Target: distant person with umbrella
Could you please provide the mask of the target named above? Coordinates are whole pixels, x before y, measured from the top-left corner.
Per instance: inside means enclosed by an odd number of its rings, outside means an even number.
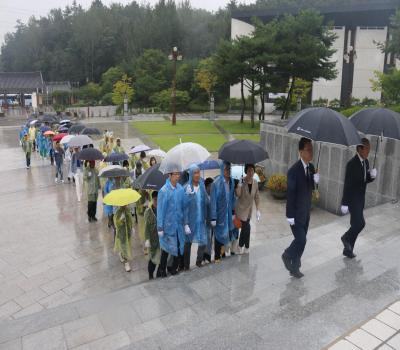
[[[250,220],[252,215],[253,203],[254,201],[256,208],[256,214],[257,220],[260,220],[261,215],[259,210],[260,202],[259,190],[257,181],[254,179],[255,169],[255,164],[245,164],[244,171],[246,175],[239,183],[236,189],[237,200],[235,210],[236,216],[241,220],[241,228],[238,251],[239,254],[248,253],[250,241],[250,230],[251,232]]]
[[[32,143],[33,148],[33,152],[37,151],[36,150],[36,136],[37,130],[35,126],[35,124],[31,124],[29,130],[29,138]]]
[[[151,206],[146,209],[144,214],[145,230],[145,246],[148,250],[149,254],[148,255],[149,262],[148,263],[148,271],[150,280],[154,278],[154,273],[156,268],[160,263],[160,254],[161,256],[159,239],[157,229],[157,202],[158,192],[154,190],[151,195],[152,201]],[[159,268],[156,274],[157,278],[161,276],[161,272]]]
[[[29,169],[30,169],[31,158],[32,148],[33,147],[28,134],[25,134],[22,140],[22,147],[24,151],[26,158],[26,168]]]
[[[194,164],[189,169],[189,180],[184,186],[184,201],[183,205],[184,213],[184,225],[185,239],[183,259],[184,261],[184,270],[190,270],[190,260],[192,243],[197,243],[198,247],[196,263],[197,267],[201,267],[207,242],[206,218],[207,212],[207,195],[203,180],[200,173],[200,168]]]
[[[353,252],[356,240],[359,234],[365,226],[365,221],[363,213],[365,204],[365,197],[367,184],[373,182],[377,175],[377,171],[375,168],[370,170],[368,158],[370,150],[370,143],[368,139],[364,138],[361,140],[362,144],[357,146],[357,154],[347,163],[345,177],[343,194],[341,210],[344,215],[350,212],[350,229],[340,238],[344,246],[343,255],[349,258],[357,257]]]
[[[176,171],[169,172],[169,177],[164,185],[159,192],[158,196],[157,211],[157,227],[161,250],[160,267],[160,277],[167,277],[167,272],[166,272],[168,256],[172,256],[173,260],[172,265],[169,271],[174,276],[177,272],[179,261],[179,256],[180,246],[185,243],[182,241],[183,233],[183,187],[179,184],[180,172],[177,167]]]
[[[319,175],[315,170],[314,166],[311,162],[313,158],[313,149],[312,140],[302,137],[299,142],[299,149],[300,159],[289,169],[287,177],[287,193],[286,216],[294,237],[294,239],[291,244],[282,255],[282,259],[286,268],[294,278],[300,278],[304,276],[300,271],[301,262],[301,258],[305,248],[306,242],[306,238],[309,226],[312,197],[312,192],[319,181]]]
[[[214,229],[215,239],[214,243],[215,253],[215,262],[219,264],[221,257],[221,250],[224,245],[228,250],[231,239],[231,236],[234,229],[233,219],[234,219],[235,198],[234,181],[231,177],[231,164],[225,161],[221,163],[220,171],[221,171],[220,175],[213,183],[211,187],[211,194],[210,198],[211,206],[211,224]]]
[[[80,203],[82,195],[83,177],[82,172],[83,166],[82,162],[78,159],[79,148],[75,146],[71,159],[71,172],[73,175],[74,180],[75,178],[75,185],[78,203],[79,201]]]
[[[100,187],[98,172],[95,166],[95,161],[93,160],[88,161],[89,166],[85,168],[83,178],[86,184],[86,188],[88,204],[88,208],[87,213],[89,222],[97,221],[96,215],[97,203],[98,194]]]
[[[64,183],[63,174],[63,166],[64,156],[65,154],[63,149],[61,146],[59,141],[56,141],[56,146],[54,150],[54,156],[56,167],[56,172],[55,183],[59,182]]]

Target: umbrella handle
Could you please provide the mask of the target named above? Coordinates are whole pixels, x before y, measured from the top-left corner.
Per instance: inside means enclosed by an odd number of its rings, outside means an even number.
[[[380,137],[378,137],[375,150],[374,160],[373,164],[373,168],[375,168],[377,153],[380,141]]]
[[[317,170],[318,172],[320,157],[321,151],[322,145],[323,144],[319,143],[319,149],[317,163]]]

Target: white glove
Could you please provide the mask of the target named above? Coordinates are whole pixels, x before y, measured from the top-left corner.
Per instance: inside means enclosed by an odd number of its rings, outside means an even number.
[[[88,172],[88,176],[91,177],[92,175],[92,173],[90,172]]]
[[[287,218],[287,220],[290,226],[296,225],[295,224],[295,219],[293,218]]]
[[[188,194],[189,195],[194,193],[191,188],[191,186],[187,186],[186,190],[186,194]]]
[[[232,215],[232,221],[235,220],[236,216],[237,215]]]
[[[372,168],[374,169],[370,170],[370,174],[371,178],[375,179],[377,176],[377,170],[376,168]]]
[[[257,221],[260,221],[261,215],[260,211],[258,210],[257,209],[256,215]]]
[[[148,240],[146,240],[144,245],[146,249],[147,248],[150,248],[150,241]]]
[[[313,177],[314,179],[315,184],[319,184],[320,177],[319,173],[315,173]]]
[[[343,213],[344,215],[348,213],[349,211],[349,210],[348,206],[346,206],[342,205],[341,208],[342,215]]]
[[[214,227],[216,226],[216,220],[212,220],[211,222],[211,226]]]
[[[158,235],[159,237],[163,237],[164,233],[163,231],[158,231]]]
[[[189,225],[185,225],[184,227],[185,233],[186,235],[190,235],[191,233],[191,231]]]

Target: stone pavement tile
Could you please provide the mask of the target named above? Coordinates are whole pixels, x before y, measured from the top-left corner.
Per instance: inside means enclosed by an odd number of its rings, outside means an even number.
[[[13,318],[16,319],[30,315],[41,311],[44,309],[42,305],[38,303],[35,303],[17,312],[12,315]]]
[[[382,341],[363,330],[362,329],[358,329],[347,336],[346,335],[346,340],[350,341],[350,342],[364,350],[372,350],[379,346],[382,342]]]
[[[350,341],[344,340],[342,339],[327,349],[330,350],[359,350],[360,348],[349,342]]]
[[[170,290],[165,291],[161,291],[161,295],[164,297],[174,310],[178,310],[197,303],[203,300],[198,296],[198,295],[193,289],[184,285]]]
[[[399,333],[396,335],[391,339],[386,343],[392,347],[396,350],[400,350],[400,333]]]
[[[29,278],[39,274],[43,273],[47,271],[51,268],[46,262],[42,262],[40,263],[26,267],[20,271],[25,275],[25,276]]]
[[[390,327],[376,319],[372,319],[363,325],[361,328],[374,336],[379,339],[383,341],[385,341],[396,333],[396,330]]]
[[[62,350],[67,349],[67,345],[63,333],[62,328],[59,326],[50,328],[43,331],[27,335],[22,338],[23,350]]]
[[[160,317],[161,322],[164,324],[167,329],[173,329],[177,327],[181,327],[184,328],[188,327],[193,324],[199,324],[199,316],[192,308],[188,307],[189,308],[182,309],[171,313],[164,316]]]
[[[386,324],[391,327],[397,330],[400,330],[400,316],[397,314],[387,309],[388,310],[385,310],[381,313],[376,316],[375,318]]]
[[[0,350],[22,350],[22,339],[20,338],[19,338],[12,340],[12,341],[1,344],[0,345]]]
[[[165,326],[161,321],[157,318],[152,320],[135,326],[131,326],[131,328],[128,324],[125,330],[128,334],[130,338],[132,343],[135,343],[144,339],[151,338],[160,333],[166,330]]]
[[[18,286],[26,292],[36,288],[43,284],[48,282],[49,280],[45,274],[39,274],[19,282],[17,282]]]
[[[126,346],[130,344],[130,339],[128,335],[125,331],[121,331],[116,333],[86,344],[78,347],[73,348],[73,350],[116,350]]]
[[[90,276],[92,274],[84,268],[80,268],[76,270],[68,273],[64,275],[64,278],[71,283],[74,283],[80,281],[85,278]]]
[[[142,321],[145,322],[153,319],[158,318],[174,311],[171,306],[164,297],[160,296],[150,296],[139,300],[138,301],[134,301],[130,303],[138,314]]]
[[[19,296],[24,294],[24,290],[18,287],[17,285],[13,284],[2,284],[2,286],[0,292],[0,305],[1,305]]]
[[[0,320],[4,319],[9,317],[20,310],[21,310],[21,308],[18,304],[13,301],[10,301],[0,306]]]
[[[189,286],[204,300],[205,300],[217,294],[220,294],[228,291],[228,288],[224,286],[221,282],[219,282],[215,276],[208,276],[210,277],[203,278],[199,280],[189,283]]]
[[[43,290],[39,288],[35,288],[15,298],[14,301],[16,302],[23,308],[27,307],[33,304],[39,300],[45,298],[43,297],[49,296]]]
[[[399,301],[395,303],[390,306],[389,309],[394,312],[398,314],[399,316],[400,314],[400,301]]]
[[[65,288],[71,284],[66,280],[67,279],[61,277],[53,280],[39,287],[49,295],[53,294]]]
[[[75,300],[75,299],[71,297],[64,292],[63,291],[59,291],[51,295],[40,300],[39,299],[39,303],[47,309],[49,308],[53,308],[61,305],[66,304]]]
[[[376,350],[395,350],[395,349],[386,344],[385,344],[381,346]]]
[[[62,326],[69,349],[80,345],[85,344],[103,337],[107,335],[105,332],[102,325],[99,320],[97,316],[91,316],[76,320],[63,324]]]
[[[142,321],[137,313],[131,305],[124,304],[115,306],[108,308],[104,311],[98,314],[97,315],[107,335],[108,334],[112,334],[117,332],[128,327],[132,327],[141,323]]]

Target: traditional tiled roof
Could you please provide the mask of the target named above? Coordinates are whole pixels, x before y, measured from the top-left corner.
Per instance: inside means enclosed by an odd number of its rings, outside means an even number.
[[[0,93],[20,93],[18,92],[27,93],[31,93],[37,91],[42,92],[44,84],[41,72],[0,72]]]

